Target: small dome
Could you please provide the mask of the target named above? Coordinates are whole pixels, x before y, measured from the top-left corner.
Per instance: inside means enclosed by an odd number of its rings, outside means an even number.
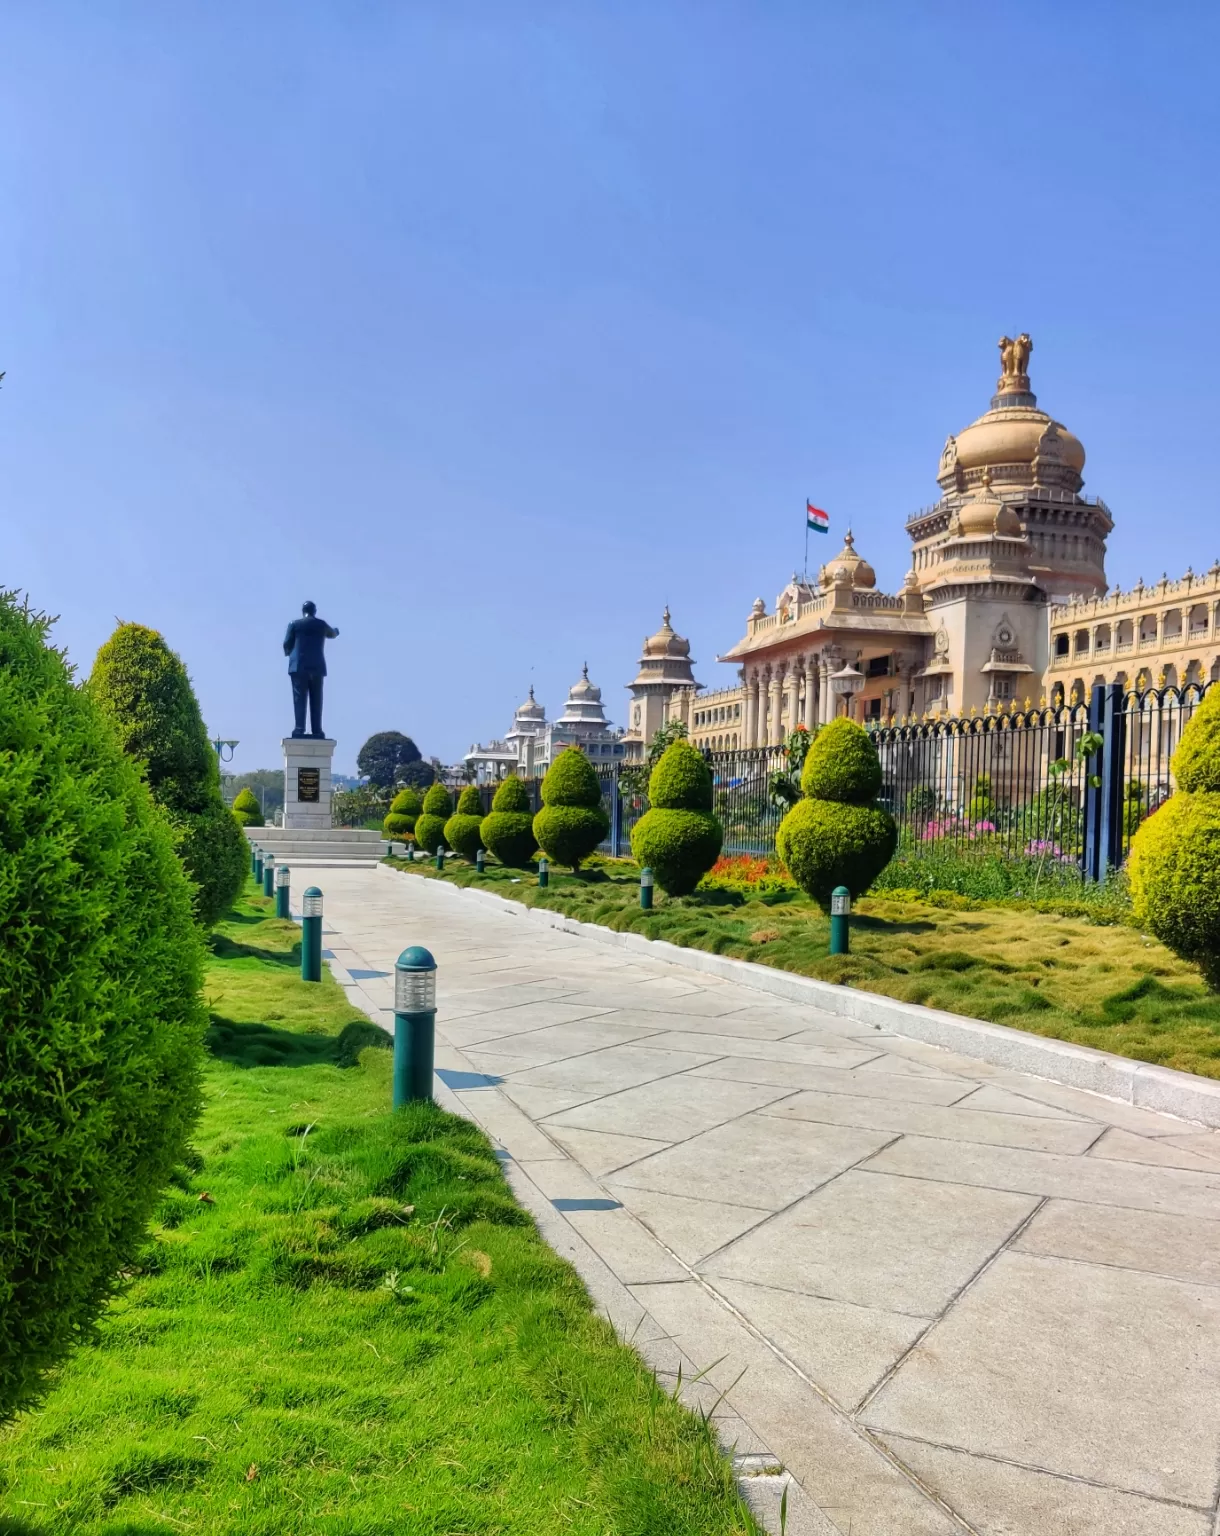
[[[601,689],[589,682],[587,661],[583,666],[581,678],[571,688],[568,696],[569,700],[587,700],[593,702],[601,702]]]
[[[828,586],[835,580],[836,576],[846,578],[856,587],[870,589],[876,586],[876,575],[872,566],[856,553],[852,533],[849,527],[845,537],[844,547],[835,558],[823,566],[819,574],[819,585]]]
[[[645,657],[685,657],[689,655],[690,645],[688,640],[676,634],[671,625],[670,611],[666,605],[663,615],[661,628],[645,641],[643,653]]]
[[[960,506],[957,513],[956,533],[964,537],[997,536],[1011,538],[1023,538],[1022,524],[1016,513],[991,491],[992,478],[990,468],[985,468],[982,479],[982,489]]]
[[[532,685],[531,685],[527,699],[516,710],[516,719],[540,719],[545,717],[545,708],[536,702]]]

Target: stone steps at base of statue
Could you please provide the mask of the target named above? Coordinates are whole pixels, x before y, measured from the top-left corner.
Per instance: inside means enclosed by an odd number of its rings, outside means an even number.
[[[266,826],[243,828],[247,837],[255,845],[274,849],[282,843],[327,845],[338,843],[379,845],[386,840],[381,832],[375,829],[329,828],[302,828]]]

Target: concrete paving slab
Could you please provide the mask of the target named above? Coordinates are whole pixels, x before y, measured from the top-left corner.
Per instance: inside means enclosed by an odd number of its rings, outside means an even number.
[[[816,1066],[830,1066],[848,1070],[869,1060],[875,1052],[845,1042],[833,1045],[798,1043],[792,1040],[772,1041],[736,1037],[729,1033],[690,1032],[672,1031],[655,1037],[652,1043],[662,1049],[686,1050],[701,1049],[710,1055],[729,1056]],[[731,1028],[731,1018],[720,1021],[726,1029]]]
[[[465,1046],[503,1037],[510,1034],[528,1032],[551,1025],[574,1022],[581,1019],[606,1016],[611,1010],[599,1010],[590,1006],[574,1007],[564,1003],[543,1001],[522,1004],[516,1007],[483,1012],[466,1021],[453,1022],[443,1016],[437,1027],[456,1045]]]
[[[539,1065],[531,1065],[522,1060],[513,1080],[522,1086],[580,1089],[586,1100],[682,1073],[711,1059],[710,1054],[656,1048],[651,1037],[642,1043],[611,1046]]]
[[[1220,1330],[1220,1290],[1136,1271],[1091,1265],[1012,1251],[1002,1255],[902,1363],[865,1409],[862,1421],[878,1431],[946,1445],[1205,1509],[1215,1503],[1217,1454],[1220,1450],[1220,1355],[1199,1345]]]
[[[678,1139],[692,1136],[784,1096],[788,1089],[714,1079],[697,1091],[690,1086],[687,1073],[644,1084],[555,1115],[554,1125],[646,1136],[663,1126],[668,1137]]]
[[[1040,1100],[1024,1098],[1004,1088],[987,1085],[975,1089],[966,1096],[956,1101],[957,1107],[961,1108],[1042,1118],[1054,1118],[1081,1123],[1095,1123],[1083,1117]]]
[[[668,1144],[661,1139],[652,1139],[570,1128],[548,1127],[548,1135],[567,1151],[593,1176],[600,1177],[655,1153],[665,1150]]]
[[[891,1435],[879,1436],[883,1445],[935,1493],[958,1512],[978,1536],[1035,1536],[1035,1532],[1068,1536],[1213,1536],[1209,1514],[1080,1481]]]
[[[1201,1170],[1205,1172],[1220,1173],[1220,1159],[1205,1157],[1165,1139],[1138,1135],[1112,1126],[1098,1138],[1090,1150],[1089,1156],[1108,1160]]]
[[[717,1253],[706,1265],[709,1277],[727,1277],[929,1319],[935,1318],[1037,1207],[1037,1200],[1021,1194],[894,1178],[856,1168]]]
[[[1018,1250],[1167,1275],[1186,1281],[1220,1286],[1220,1209],[1213,1221],[1162,1212],[1144,1211],[1106,1205],[1091,1205],[1056,1199],[1046,1202],[1012,1245]]]
[[[545,1025],[533,1030],[502,1035],[480,1042],[474,1049],[519,1060],[521,1068],[540,1066],[641,1039],[647,1032],[632,1026],[619,1023],[613,1013],[590,1020]],[[689,1065],[696,1065],[715,1054],[706,1050],[701,1057],[694,1057]]]
[[[720,1202],[778,1210],[882,1148],[890,1138],[889,1133],[805,1122],[788,1123],[747,1114],[635,1163],[615,1176],[616,1187],[628,1186],[679,1195],[694,1190],[711,1188]]]
[[[689,1273],[626,1207],[618,1210],[572,1211],[567,1213],[567,1219],[626,1285],[689,1280]]]
[[[706,1256],[769,1217],[772,1212],[761,1208],[755,1209],[687,1196],[675,1196],[615,1183],[613,1175],[604,1180],[608,1192],[620,1200],[671,1250],[686,1264],[696,1264]]]
[[[1099,1138],[1096,1124],[1069,1120],[1037,1119],[1030,1117],[951,1107],[920,1105],[848,1095],[804,1091],[763,1111],[779,1118],[793,1118],[901,1132],[912,1132],[932,1137],[1082,1154]],[[1170,1153],[1184,1159],[1192,1154]]]
[[[953,1079],[933,1080],[875,1074],[863,1082],[851,1070],[794,1063],[769,1061],[743,1056],[718,1061],[694,1070],[692,1076],[707,1076],[747,1082],[854,1095],[866,1093],[877,1099],[886,1099],[916,1103],[953,1104],[972,1091],[972,1084]]]

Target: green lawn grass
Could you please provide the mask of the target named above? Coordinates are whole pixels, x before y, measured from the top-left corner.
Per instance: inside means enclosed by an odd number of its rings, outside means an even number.
[[[275,919],[253,888],[217,934],[207,983],[212,1014],[206,1108],[192,1157],[160,1204],[157,1230],[101,1322],[98,1340],[79,1349],[42,1406],[0,1433],[0,1531],[10,1536],[148,1536],[179,1532],[266,1536],[545,1536],[742,1536],[755,1532],[708,1426],[668,1398],[636,1355],[594,1313],[577,1275],[547,1247],[508,1190],[487,1139],[472,1125],[427,1105],[391,1115],[387,1038],[349,1005],[328,973],[319,986],[299,981],[298,929]]]
[[[638,869],[625,862],[599,861],[581,877],[551,872],[549,889],[539,890],[535,875],[489,865],[481,878],[471,866],[454,858],[442,876],[430,864],[389,861],[418,876],[481,886],[527,904],[541,904],[582,920],[757,962],[1207,1076],[1220,1077],[1220,996],[1206,989],[1196,967],[1179,960],[1157,942],[1124,924],[1094,924],[1080,916],[949,899],[949,905],[879,894],[855,903],[850,956],[828,956],[828,921],[802,893],[785,889],[755,900],[730,890],[701,890],[673,901],[657,891],[654,912],[644,914],[638,905]]]

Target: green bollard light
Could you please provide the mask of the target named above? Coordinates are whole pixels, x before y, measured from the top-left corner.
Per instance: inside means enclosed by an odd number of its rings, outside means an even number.
[[[264,897],[272,897],[274,893],[275,866],[273,857],[269,855],[264,864],[262,885]]]
[[[445,851],[442,844],[438,844],[435,854],[435,868],[439,871],[443,872],[445,863]]]
[[[830,933],[829,954],[834,955],[845,955],[849,953],[850,945],[850,922],[851,900],[850,891],[844,886],[837,886],[831,896]]]
[[[540,888],[547,888],[549,883],[549,866],[547,858],[544,856],[539,859],[537,869],[537,883]]]
[[[263,853],[262,849],[256,847],[255,851],[254,868],[253,872],[256,883],[261,885],[263,878]]]
[[[393,1072],[393,1108],[397,1110],[413,1100],[432,1100],[436,1005],[436,962],[428,949],[412,945],[401,953],[395,965]]]
[[[641,909],[647,911],[652,910],[653,906],[654,886],[654,878],[652,870],[648,867],[644,867],[641,871],[640,878],[640,889],[639,893]]]
[[[257,872],[257,863],[258,851],[255,844],[251,841],[250,848],[250,871],[251,877],[255,877]]]
[[[279,865],[275,871],[275,917],[285,919],[290,918],[290,868],[286,865]]]
[[[301,977],[305,982],[320,982],[322,962],[322,922],[323,894],[317,887],[311,886],[304,892],[302,906],[302,932]]]
[[[485,873],[485,851],[481,846],[477,849],[475,858],[476,871],[480,874]]]

